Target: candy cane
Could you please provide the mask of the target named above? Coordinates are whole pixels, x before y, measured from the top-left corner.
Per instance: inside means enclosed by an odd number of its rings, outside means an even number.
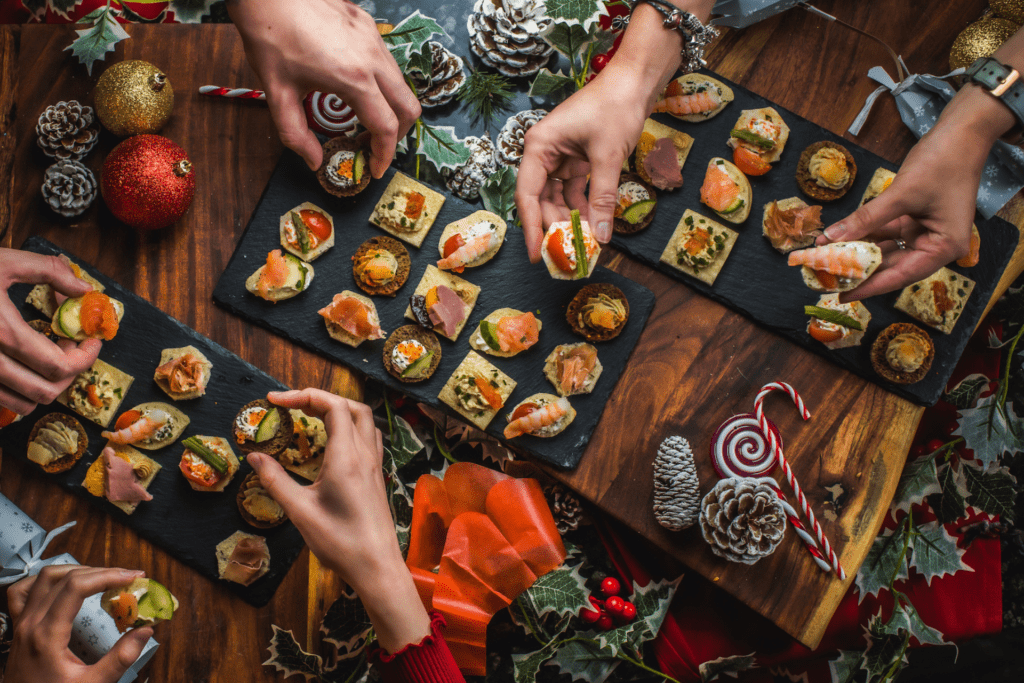
[[[215,97],[222,97],[242,99],[265,100],[266,96],[265,91],[242,88],[228,88],[210,85],[199,87],[199,94]]]
[[[720,477],[762,477],[773,470],[777,462],[777,451],[770,446],[756,415],[747,413],[733,416],[718,428],[713,437],[711,447],[712,462]],[[774,480],[765,477],[763,482],[771,487],[780,500],[789,522],[820,568],[825,571],[830,571],[831,567],[822,554],[814,537],[809,534],[794,508],[788,502],[785,496]],[[766,420],[769,432],[781,446],[781,436],[776,427],[770,420]]]
[[[337,95],[315,91],[306,95],[303,102],[308,124],[315,131],[332,137],[354,133],[358,120],[353,110]],[[265,91],[242,88],[229,88],[211,85],[199,87],[199,93],[207,96],[266,101]]]
[[[765,397],[773,391],[782,391],[788,394],[800,412],[802,419],[809,419],[810,415],[801,398],[793,387],[783,382],[773,382],[764,386],[755,399],[755,413],[763,431],[768,438],[770,448],[775,452],[778,463],[782,468],[787,481],[794,493],[803,515],[807,519],[832,567],[841,580],[845,580],[847,575],[818,522],[783,453],[780,439],[769,428],[770,423],[764,415],[763,404]]]

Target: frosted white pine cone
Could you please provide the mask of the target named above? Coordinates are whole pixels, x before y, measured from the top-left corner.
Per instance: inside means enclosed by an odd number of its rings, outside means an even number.
[[[47,107],[38,119],[36,129],[38,145],[47,156],[62,160],[80,160],[93,149],[98,140],[99,134],[98,127],[94,125],[93,108],[82,104],[75,100],[61,102]]]
[[[468,136],[464,141],[470,151],[471,156],[468,162],[453,171],[445,170],[446,186],[450,191],[465,199],[474,199],[479,196],[479,189],[489,176],[497,171],[498,167],[494,157],[494,147],[489,138],[485,137]]]
[[[432,63],[432,72],[429,79],[413,78],[417,96],[423,107],[428,108],[441,106],[450,102],[464,83],[466,79],[463,59],[436,41],[429,41],[428,46],[431,51]]]
[[[785,511],[773,489],[761,480],[746,478],[727,478],[719,481],[716,485],[702,500],[699,521],[702,534],[715,554],[731,561],[752,564],[775,551],[784,536],[786,525]]]
[[[692,526],[697,520],[700,508],[699,482],[691,449],[686,439],[678,436],[670,436],[663,441],[659,448],[654,464],[654,514],[659,524],[674,532]]]
[[[96,200],[98,185],[93,172],[77,160],[59,161],[46,169],[41,190],[44,199],[50,208],[65,217],[73,217],[81,214]]]
[[[523,77],[535,75],[548,62],[554,48],[541,36],[551,24],[551,19],[546,16],[543,2],[536,0],[477,0],[467,19],[471,50],[487,65],[510,77]]]
[[[522,111],[509,117],[498,135],[495,147],[496,158],[499,163],[509,166],[518,166],[522,159],[526,132],[542,118],[547,112],[541,109]]]

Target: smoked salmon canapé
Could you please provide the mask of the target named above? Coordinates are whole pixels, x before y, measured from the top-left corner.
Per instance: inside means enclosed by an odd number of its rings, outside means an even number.
[[[591,393],[604,369],[598,357],[597,348],[587,342],[580,343],[558,345],[546,358],[544,366],[544,375],[552,384],[559,396],[568,396]]]
[[[801,266],[804,283],[813,290],[827,292],[841,292],[851,290],[858,286],[873,273],[882,262],[882,254],[880,249],[875,243],[861,241],[835,242],[827,245],[789,252],[788,259],[788,266]]]
[[[272,303],[294,297],[308,289],[315,274],[312,265],[290,253],[283,254],[279,248],[268,252],[266,263],[258,269],[246,280],[245,287],[252,294]]]
[[[498,215],[488,211],[480,210],[446,226],[441,235],[438,246],[441,258],[436,265],[441,270],[450,270],[459,274],[466,268],[477,267],[489,261],[496,255],[504,240],[507,228],[505,221]]]
[[[823,226],[821,219],[822,206],[810,206],[797,196],[770,202],[765,205],[762,224],[763,234],[778,252],[785,254],[795,249],[812,246],[818,236],[822,234]]]
[[[380,320],[374,304],[369,298],[349,290],[345,290],[333,297],[332,302],[317,312],[325,319],[328,333],[335,340],[356,348],[365,341],[383,339],[385,334],[380,325]]]
[[[280,242],[283,249],[306,262],[311,262],[331,248],[335,242],[333,218],[323,209],[309,202],[304,202],[280,216]]]
[[[871,319],[871,314],[863,303],[859,301],[840,304],[838,293],[829,293],[821,296],[815,306],[805,306],[805,314],[810,316],[807,327],[807,333],[814,339],[832,350],[860,345]]]
[[[385,369],[394,377],[405,383],[413,383],[423,381],[430,378],[440,364],[442,349],[439,341],[434,333],[418,325],[405,325],[395,330],[384,344],[382,358]]]
[[[484,430],[504,406],[516,385],[514,380],[477,353],[470,351],[453,373],[439,393],[437,397],[480,429]]]
[[[568,280],[584,279],[590,276],[597,264],[600,247],[587,222],[578,220],[578,211],[574,211],[576,221],[564,221],[552,223],[542,241],[541,255],[550,275],[555,279]]]
[[[91,338],[111,341],[116,335],[125,311],[121,302],[94,290],[80,297],[66,299],[55,311],[51,323],[51,330],[60,337],[80,341]]]
[[[204,395],[212,374],[212,364],[203,353],[193,346],[170,348],[162,350],[159,364],[155,371],[154,380],[159,387],[175,401],[193,399]]]
[[[370,295],[381,295],[394,297],[408,279],[411,268],[411,261],[408,251],[402,243],[393,238],[381,235],[369,239],[363,242],[352,257],[353,280],[360,289]]]
[[[755,109],[743,110],[730,134],[727,144],[734,149],[745,148],[769,164],[779,161],[783,150],[788,140],[790,129],[776,110],[770,107]]]
[[[528,349],[538,342],[542,323],[532,312],[524,312],[510,308],[502,308],[494,311],[483,319],[469,339],[470,346],[477,351],[500,357],[510,357]]]
[[[662,96],[655,104],[653,112],[666,112],[679,119],[694,123],[706,121],[721,112],[735,98],[732,89],[716,79],[697,73],[690,73],[669,82]]]
[[[567,398],[545,393],[537,393],[520,402],[507,416],[508,423],[503,432],[504,438],[511,439],[526,435],[547,438],[553,437],[564,431],[575,418],[576,412],[569,402]]]
[[[734,164],[722,158],[716,157],[709,161],[704,181],[700,190],[700,200],[722,218],[733,223],[742,223],[749,216],[752,202],[752,190],[749,180]]]

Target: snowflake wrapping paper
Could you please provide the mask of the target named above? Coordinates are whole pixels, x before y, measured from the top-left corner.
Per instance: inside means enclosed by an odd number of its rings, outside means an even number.
[[[43,560],[41,556],[52,537],[70,527],[73,523],[48,533],[9,499],[0,493],[0,585],[7,584],[38,573],[45,565],[78,565],[74,557],[66,553]],[[112,617],[100,607],[100,594],[87,597],[74,621],[71,640],[69,646],[73,653],[88,664],[94,663],[110,650],[120,637]],[[154,639],[150,638],[138,659],[120,679],[118,683],[130,683],[138,677],[138,673],[154,655],[159,645]]]

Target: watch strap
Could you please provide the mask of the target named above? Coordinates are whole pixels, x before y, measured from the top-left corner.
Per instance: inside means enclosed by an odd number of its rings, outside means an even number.
[[[989,93],[998,98],[1009,108],[1019,123],[1024,125],[1024,79],[1017,70],[1007,66],[995,59],[990,57],[978,58],[966,71],[965,75],[969,80],[978,84],[985,88]]]

